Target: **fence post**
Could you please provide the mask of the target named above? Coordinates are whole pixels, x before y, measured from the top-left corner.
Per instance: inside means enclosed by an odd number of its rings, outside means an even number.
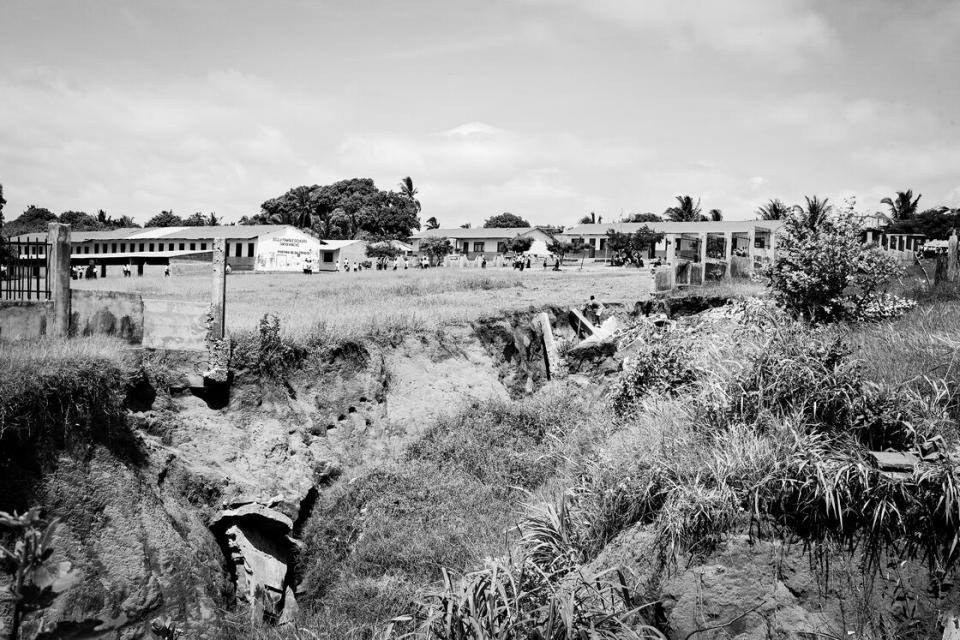
[[[952,282],[956,282],[958,277],[958,270],[960,270],[960,263],[958,263],[958,239],[956,229],[949,238],[948,245],[947,276],[948,281]]]
[[[226,286],[226,242],[224,238],[214,239],[212,262],[213,279],[212,286],[211,311],[212,322],[210,329],[210,339],[215,340],[223,340],[225,333],[225,308]]]
[[[54,318],[52,336],[57,337],[65,337],[69,335],[71,313],[70,272],[71,243],[70,236],[70,225],[58,223],[48,223],[48,265],[50,282],[51,298],[54,304]]]

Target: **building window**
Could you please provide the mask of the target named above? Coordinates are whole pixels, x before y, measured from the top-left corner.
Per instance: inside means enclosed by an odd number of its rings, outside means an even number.
[[[238,257],[242,257],[242,243],[238,242],[237,242],[235,246],[235,256]]]
[[[604,250],[606,245],[606,238],[601,238],[599,241],[599,250]]]
[[[484,252],[484,243],[482,242],[474,242],[473,249],[474,253],[475,252],[481,253]]]
[[[324,251],[323,254],[323,262],[326,263],[331,263],[333,262],[334,252],[330,251]]]
[[[84,254],[89,254],[90,252],[90,248],[89,246],[85,246],[84,249]]]
[[[185,243],[179,243],[179,250],[183,251],[184,249],[185,251]]]
[[[190,243],[190,250],[192,251],[196,250],[196,243]]]
[[[154,251],[154,243],[149,243],[149,251],[152,252]]]
[[[596,247],[597,239],[595,238],[589,238],[589,243],[590,247],[595,249]]]
[[[255,251],[255,243],[250,242],[252,243],[248,243],[247,248],[247,257],[254,257]]]
[[[201,242],[200,249],[202,250],[206,250],[207,246],[207,243],[203,242],[202,244]]]
[[[100,245],[97,243],[95,243],[94,246],[94,253],[99,253],[100,249]]]
[[[169,251],[173,251],[174,249],[174,244],[172,243],[168,243],[168,249]]]
[[[110,253],[117,253],[117,244],[115,243],[111,243],[111,249]]]
[[[139,252],[143,252],[144,250],[144,243],[139,243],[139,247],[138,250]]]
[[[500,241],[498,241],[497,246],[497,252],[500,253],[504,253],[507,251],[506,246],[506,242]]]

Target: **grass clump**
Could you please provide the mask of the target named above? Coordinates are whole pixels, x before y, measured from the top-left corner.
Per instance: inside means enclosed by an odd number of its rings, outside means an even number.
[[[509,524],[511,507],[497,499],[490,488],[462,474],[446,472],[429,463],[410,462],[392,468],[371,470],[339,489],[316,508],[304,532],[305,549],[302,566],[307,567],[304,577],[304,588],[310,599],[330,605],[326,596],[336,584],[356,578],[377,578],[393,575],[415,585],[439,578],[442,566],[462,570],[497,546]]]
[[[533,397],[514,402],[499,400],[476,403],[455,415],[441,419],[427,430],[423,437],[408,448],[407,459],[429,461],[439,466],[459,471],[489,487],[498,496],[506,496],[517,489],[535,490],[555,474],[563,456],[558,443],[574,432],[587,430],[594,419],[595,408],[585,399],[560,386],[554,386]]]

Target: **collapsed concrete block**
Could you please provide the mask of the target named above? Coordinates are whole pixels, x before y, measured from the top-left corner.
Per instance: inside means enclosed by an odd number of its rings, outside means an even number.
[[[278,619],[285,610],[296,607],[293,592],[289,587],[289,563],[293,546],[290,536],[293,526],[292,520],[282,513],[261,504],[250,502],[223,511],[215,518],[212,528],[221,535],[221,542],[226,549],[236,577],[236,595],[238,600],[250,606],[252,618],[257,619],[265,617],[272,620]]]

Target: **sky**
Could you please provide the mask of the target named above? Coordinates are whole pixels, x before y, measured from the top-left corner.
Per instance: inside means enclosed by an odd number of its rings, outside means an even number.
[[[214,211],[228,223],[259,211],[260,203],[298,185],[326,184],[350,177],[371,177],[381,189],[395,189],[408,174],[418,189],[423,215],[448,228],[510,210],[536,224],[570,225],[592,210],[608,221],[633,212],[662,213],[679,193],[700,198],[704,211],[719,207],[727,219],[752,219],[758,206],[774,196],[792,204],[814,194],[836,201],[855,194],[859,211],[883,210],[880,199],[909,188],[923,195],[919,207],[960,206],[960,2],[944,0],[474,0],[0,0],[0,173],[9,221],[30,205],[132,216],[140,224],[165,208],[182,215]]]

